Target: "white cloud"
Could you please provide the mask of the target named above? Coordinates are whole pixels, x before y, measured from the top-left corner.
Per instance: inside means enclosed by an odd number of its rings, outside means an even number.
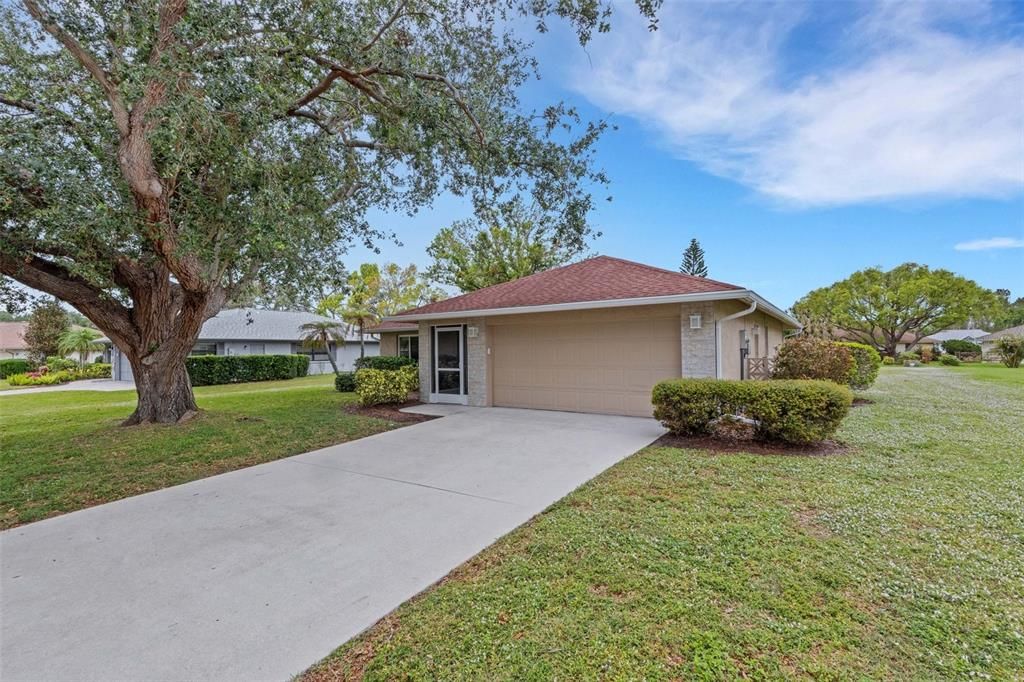
[[[959,243],[954,246],[955,250],[962,251],[977,251],[1003,249],[1024,248],[1024,239],[1007,237],[993,237],[995,238],[982,239]]]
[[[770,197],[798,205],[830,205],[931,196],[950,197],[1007,196],[1024,188],[1024,45],[1020,39],[998,38],[996,10],[982,4],[901,3],[880,5],[858,19],[828,29],[835,34],[793,53],[794,37],[821,28],[812,12],[823,6],[666,3],[656,33],[650,34],[625,6],[614,29],[593,44],[588,57],[573,68],[572,86],[599,106],[640,119],[657,129],[680,156],[694,161],[710,172],[742,182]],[[957,26],[956,34],[941,27]]]

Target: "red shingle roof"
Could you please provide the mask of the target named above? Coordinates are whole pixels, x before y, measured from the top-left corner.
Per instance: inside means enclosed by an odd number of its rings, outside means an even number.
[[[598,256],[583,261],[541,272],[510,282],[499,284],[401,313],[395,317],[559,304],[733,291],[743,289],[737,286],[704,278],[687,275],[609,256]]]

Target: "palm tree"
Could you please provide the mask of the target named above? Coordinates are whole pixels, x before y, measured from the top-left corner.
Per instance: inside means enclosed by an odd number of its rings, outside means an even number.
[[[365,346],[364,329],[368,326],[376,323],[379,319],[377,309],[380,291],[380,270],[376,264],[363,264],[358,271],[351,273],[348,279],[348,294],[343,303],[340,312],[341,318],[352,328],[358,329],[360,341],[360,357],[365,357]]]
[[[103,350],[103,345],[96,340],[102,337],[100,333],[92,329],[83,327],[69,329],[61,334],[58,341],[59,352],[65,355],[78,353],[80,366],[84,368],[89,351]]]
[[[331,351],[330,344],[333,342],[344,341],[344,331],[339,323],[328,320],[305,323],[301,327],[301,339],[305,347],[312,348],[321,347],[325,349],[330,363],[336,375],[338,374],[338,369],[334,355]]]

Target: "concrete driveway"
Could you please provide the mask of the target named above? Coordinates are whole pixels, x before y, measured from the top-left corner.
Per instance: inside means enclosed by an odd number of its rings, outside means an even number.
[[[344,444],[41,521],[0,533],[0,679],[4,680],[284,680],[298,673],[499,538],[611,465],[656,439],[663,430],[651,419],[490,408],[475,409]]]

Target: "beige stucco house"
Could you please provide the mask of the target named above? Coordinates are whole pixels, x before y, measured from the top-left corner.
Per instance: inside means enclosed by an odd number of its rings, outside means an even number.
[[[372,331],[380,335],[382,355],[407,355],[419,361],[422,398],[426,401],[646,416],[651,415],[650,389],[660,380],[678,377],[747,378],[751,359],[772,358],[783,339],[784,330],[799,327],[797,320],[749,289],[606,256],[601,256],[424,306],[390,317]]]

